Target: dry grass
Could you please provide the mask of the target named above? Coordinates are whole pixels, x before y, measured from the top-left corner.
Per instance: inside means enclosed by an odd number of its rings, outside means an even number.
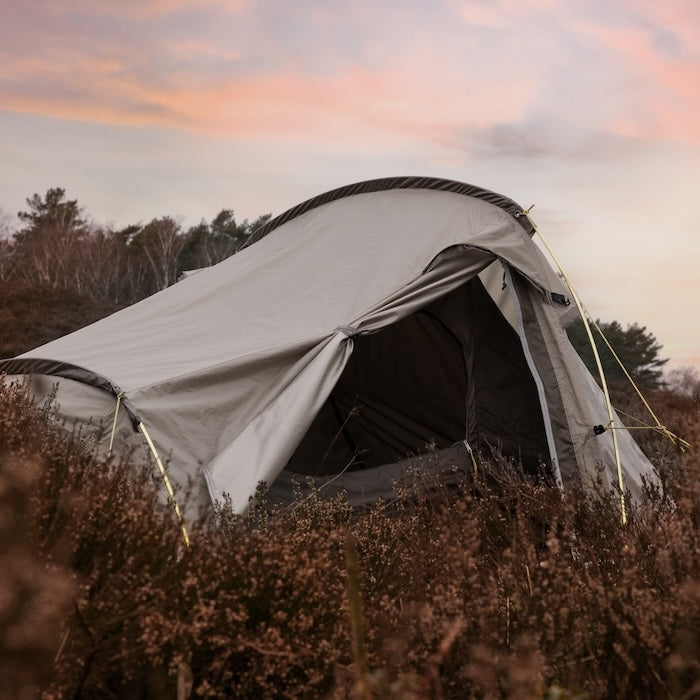
[[[696,456],[676,454],[655,438],[644,441],[661,462],[667,493],[651,493],[622,530],[612,497],[594,501],[571,489],[564,496],[546,483],[528,480],[509,465],[481,462],[480,476],[449,492],[418,481],[395,502],[353,514],[341,500],[310,499],[292,509],[269,511],[260,498],[245,522],[223,507],[213,523],[199,523],[192,531],[192,547],[184,549],[169,511],[162,507],[150,476],[134,466],[101,461],[88,453],[78,435],[66,436],[53,423],[50,408],[35,411],[20,388],[0,387],[0,672],[6,697],[41,697],[400,698],[563,698],[586,697],[689,698],[698,696],[700,607],[699,571],[700,469]],[[662,398],[673,427],[691,440],[698,438],[698,401]]]

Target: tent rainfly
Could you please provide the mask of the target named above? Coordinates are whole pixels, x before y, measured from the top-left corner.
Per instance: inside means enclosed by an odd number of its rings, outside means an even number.
[[[289,497],[294,474],[311,475],[322,488],[343,488],[355,504],[390,494],[393,482],[429,444],[455,464],[473,449],[494,446],[533,469],[546,468],[562,487],[576,480],[592,488],[601,475],[616,484],[618,470],[610,431],[599,433],[593,427],[608,422],[605,398],[567,339],[563,320],[572,313],[567,290],[533,240],[534,227],[519,205],[504,196],[456,181],[416,176],[365,181],[328,192],[294,207],[263,226],[241,252],[115,314],[17,357],[0,362],[2,374],[27,377],[37,400],[57,387],[56,404],[68,426],[101,425],[94,437],[103,450],[145,445],[154,456],[169,492],[191,491],[184,519],[228,494],[235,511],[244,513],[261,480],[280,498]],[[618,449],[625,488],[639,497],[644,473],[653,476],[653,468],[627,431],[617,431]]]

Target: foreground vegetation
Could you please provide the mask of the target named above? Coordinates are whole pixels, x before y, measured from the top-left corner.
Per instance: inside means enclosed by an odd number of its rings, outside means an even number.
[[[313,498],[286,510],[267,510],[258,502],[245,522],[223,509],[213,523],[202,522],[191,530],[192,546],[185,548],[168,509],[162,507],[150,476],[138,467],[102,461],[86,450],[78,435],[67,436],[53,423],[50,406],[35,410],[21,388],[4,386],[0,388],[0,667],[6,697],[51,697],[432,698],[696,697],[700,692],[700,555],[700,467],[696,456],[676,454],[670,444],[646,436],[645,449],[654,452],[665,482],[665,493],[651,490],[646,503],[633,511],[628,527],[621,527],[613,498],[593,500],[522,477],[513,466],[481,461],[478,475],[451,492],[431,486],[424,476],[395,503],[352,514],[342,502]],[[698,399],[658,395],[671,427],[696,443],[700,436]]]

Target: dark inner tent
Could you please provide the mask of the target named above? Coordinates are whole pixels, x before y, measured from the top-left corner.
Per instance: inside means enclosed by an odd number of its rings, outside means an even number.
[[[377,332],[356,337],[352,355],[339,380],[289,462],[272,495],[279,495],[293,474],[317,477],[316,483],[345,489],[352,502],[364,501],[356,489],[389,495],[392,481],[420,455],[435,450],[449,462],[464,462],[465,440],[472,449],[494,448],[533,473],[548,461],[547,441],[536,385],[528,367],[518,335],[503,316],[477,276],[470,281],[405,318]]]

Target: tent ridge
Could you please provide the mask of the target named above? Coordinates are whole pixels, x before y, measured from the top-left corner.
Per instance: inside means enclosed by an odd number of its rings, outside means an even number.
[[[400,177],[387,177],[362,181],[330,190],[307,200],[291,208],[274,218],[252,233],[244,247],[251,245],[285,223],[311,210],[335,200],[359,194],[398,189],[427,189],[451,192],[480,199],[501,208],[516,220],[530,236],[534,236],[534,228],[528,218],[521,216],[523,208],[511,199],[486,189],[459,181],[441,178],[420,176],[402,176]]]

